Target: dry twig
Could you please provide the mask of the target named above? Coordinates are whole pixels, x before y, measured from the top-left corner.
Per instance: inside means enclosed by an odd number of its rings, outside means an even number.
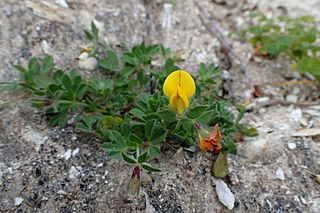
[[[245,62],[232,50],[232,46],[229,43],[217,24],[212,17],[208,13],[199,3],[198,1],[195,1],[196,6],[200,9],[200,13],[198,16],[204,26],[212,36],[217,38],[221,45],[221,50],[225,53],[227,57],[231,58],[231,57],[239,62],[241,67],[241,71],[244,73],[246,83],[250,83],[249,78],[247,72],[247,67],[246,62]]]

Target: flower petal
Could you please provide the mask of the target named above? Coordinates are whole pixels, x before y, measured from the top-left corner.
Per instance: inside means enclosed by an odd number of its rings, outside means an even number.
[[[219,144],[222,138],[221,133],[219,129],[219,125],[218,123],[216,124],[215,125],[211,133],[210,134],[210,139],[215,141],[218,145]]]
[[[179,78],[180,80],[179,85],[186,94],[188,98],[192,97],[195,93],[196,88],[195,83],[191,75],[188,73],[182,70],[179,70]]]
[[[170,107],[178,112],[178,114],[182,114],[188,107],[189,106],[189,102],[188,98],[183,90],[178,86],[177,92],[170,97]]]
[[[182,90],[186,93],[187,97],[189,98],[194,95],[195,91],[195,83],[193,79],[190,74],[185,71],[181,70],[177,70],[168,75],[163,85],[163,90],[165,95],[169,97],[170,97],[175,93],[177,92],[177,87],[180,86]]]
[[[163,90],[165,95],[171,98],[171,96],[177,93],[177,87],[179,84],[179,72],[177,71],[175,71],[173,72],[167,76],[163,85]]]

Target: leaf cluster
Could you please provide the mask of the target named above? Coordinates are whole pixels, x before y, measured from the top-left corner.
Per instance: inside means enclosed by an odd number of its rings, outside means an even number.
[[[314,75],[320,81],[320,61],[319,56],[320,46],[315,43],[320,34],[315,21],[313,17],[309,16],[303,16],[295,18],[291,18],[286,16],[280,16],[276,18],[267,18],[264,14],[256,13],[251,15],[252,19],[256,24],[241,32],[246,35],[251,43],[263,54],[266,54],[272,57],[280,54],[284,54],[290,57],[294,62],[293,66],[301,72],[308,72]]]
[[[32,106],[45,109],[50,118],[49,126],[65,126],[69,120],[73,120],[77,129],[83,132],[95,134],[105,141],[100,147],[111,157],[123,160],[148,171],[160,171],[148,163],[148,160],[156,158],[161,154],[161,145],[166,142],[176,143],[186,147],[195,145],[197,138],[193,123],[197,122],[210,127],[218,122],[223,136],[222,146],[224,152],[236,153],[236,147],[232,139],[233,133],[239,128],[236,124],[242,117],[236,121],[235,117],[227,108],[232,105],[229,102],[217,99],[217,91],[219,87],[219,77],[221,70],[213,64],[207,66],[203,64],[200,65],[199,74],[194,77],[197,87],[197,93],[190,102],[192,104],[189,109],[179,116],[169,108],[169,101],[162,91],[162,86],[165,79],[171,72],[180,69],[177,64],[181,59],[173,54],[171,50],[160,45],[147,45],[143,42],[130,48],[124,45],[117,49],[111,48],[104,48],[105,54],[101,57],[97,56],[103,77],[88,79],[84,78],[74,69],[67,71],[57,69],[51,56],[46,56],[42,58],[31,58],[27,66],[15,65],[16,69],[22,73],[22,82],[17,84],[32,93],[33,97],[31,101]],[[92,29],[85,32],[87,38],[98,45],[98,30],[92,22]],[[152,64],[155,60],[160,61],[158,66]]]

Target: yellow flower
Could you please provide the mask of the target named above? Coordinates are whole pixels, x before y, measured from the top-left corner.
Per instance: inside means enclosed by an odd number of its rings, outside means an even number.
[[[178,114],[182,114],[184,110],[188,108],[189,106],[189,98],[190,98],[194,95],[196,87],[195,88],[195,83],[193,79],[190,74],[185,71],[181,70],[177,70],[168,75],[163,85],[163,90],[165,95],[169,97],[170,101],[170,107],[178,112]]]

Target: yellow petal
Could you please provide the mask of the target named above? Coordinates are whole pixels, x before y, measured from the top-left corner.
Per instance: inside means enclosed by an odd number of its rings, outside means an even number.
[[[179,87],[178,88],[177,93],[173,94],[170,98],[170,107],[175,110],[176,110],[178,114],[182,114],[188,107],[189,106],[189,102],[188,98],[183,90]]]
[[[189,106],[189,100],[184,90],[181,89],[181,87],[178,87],[178,95],[180,103],[180,105],[184,107],[184,109],[188,108]],[[178,101],[178,105],[179,107],[179,103]]]
[[[179,86],[184,91],[188,98],[189,98],[194,95],[195,91],[195,83],[193,79],[190,74],[185,71],[181,70],[177,70],[177,71],[172,72],[166,79],[163,85],[163,90],[165,95],[169,97],[170,97],[174,94],[177,93],[177,87]]]

